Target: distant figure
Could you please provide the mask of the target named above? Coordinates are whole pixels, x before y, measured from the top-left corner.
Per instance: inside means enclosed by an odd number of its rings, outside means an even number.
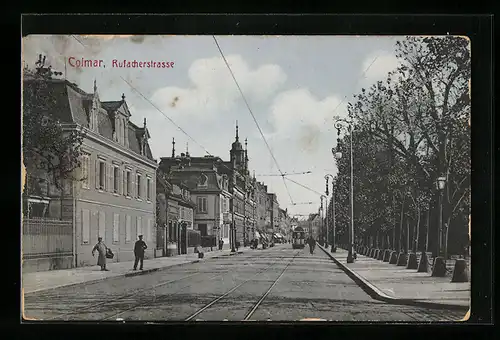
[[[98,237],[98,242],[94,247],[92,251],[92,256],[95,256],[95,251],[99,252],[98,253],[98,260],[97,265],[101,266],[101,271],[109,271],[106,267],[106,257],[107,247],[102,241],[102,237]]]
[[[258,239],[254,239],[253,243],[254,241],[254,249],[258,249],[258,245],[259,243]]]
[[[223,246],[224,242],[222,238],[220,238],[219,243],[219,250],[222,250],[223,248]]]
[[[307,241],[307,243],[309,246],[310,250],[310,254],[313,254],[316,243],[315,239],[311,236],[310,236]]]
[[[240,242],[238,240],[237,242],[236,240],[235,245],[237,252],[240,246]]]
[[[142,239],[143,239],[143,235],[138,235],[139,239],[135,244],[134,250],[135,260],[133,270],[137,269],[138,262],[140,261],[140,270],[143,270],[143,266],[145,250],[147,249],[147,245],[146,244]]]

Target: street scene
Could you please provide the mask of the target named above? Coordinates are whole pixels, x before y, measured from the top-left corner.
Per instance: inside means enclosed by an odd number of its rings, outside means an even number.
[[[22,281],[21,297],[24,321],[193,321],[460,322],[470,316],[470,173],[470,42],[463,37],[245,36],[29,36],[23,38]]]

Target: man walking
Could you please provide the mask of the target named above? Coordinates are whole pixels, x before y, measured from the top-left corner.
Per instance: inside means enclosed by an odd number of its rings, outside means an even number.
[[[135,259],[133,271],[137,269],[138,262],[140,261],[140,270],[143,270],[144,253],[147,248],[147,247],[146,243],[142,240],[143,236],[144,235],[138,235],[139,239],[135,244],[134,251]]]
[[[102,237],[98,237],[98,242],[94,247],[92,251],[92,256],[95,256],[95,251],[99,252],[98,253],[98,260],[97,265],[101,266],[101,271],[109,271],[106,267],[106,257],[107,247],[102,241]]]
[[[310,254],[313,254],[316,243],[316,242],[312,236],[312,234],[307,241],[308,244],[310,249]]]

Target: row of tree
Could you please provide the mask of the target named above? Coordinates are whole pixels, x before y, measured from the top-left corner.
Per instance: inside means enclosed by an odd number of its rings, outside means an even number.
[[[355,242],[375,247],[394,249],[398,251],[429,251],[435,255],[462,254],[468,245],[468,219],[470,207],[470,177],[471,173],[470,134],[470,60],[469,41],[464,37],[408,37],[396,44],[396,54],[400,62],[398,68],[388,74],[387,79],[378,81],[367,90],[363,89],[348,106],[349,121],[352,125],[354,193],[354,212]],[[337,148],[344,156],[336,161],[339,170],[335,185],[335,212],[338,242],[346,243],[350,221],[350,134],[348,129],[338,141]],[[332,200],[328,208],[333,211]]]

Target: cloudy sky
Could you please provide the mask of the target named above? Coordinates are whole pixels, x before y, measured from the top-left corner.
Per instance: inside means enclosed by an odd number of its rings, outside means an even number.
[[[382,78],[398,64],[394,54],[395,42],[403,37],[307,36],[216,36],[217,40],[263,133],[282,172],[287,173],[312,171],[310,174],[289,176],[310,190],[287,180],[287,190],[281,177],[275,176],[279,171],[216,45],[212,36],[148,36],[144,37],[116,36],[87,37],[83,36],[28,36],[23,43],[24,62],[31,67],[39,53],[45,54],[53,69],[64,72],[67,79],[76,83],[85,91],[91,92],[95,78],[101,100],[120,100],[123,92],[132,113],[131,121],[141,126],[145,117],[152,137],[150,144],[155,158],[171,155],[171,140],[175,137],[177,153],[184,152],[187,145],[192,156],[203,156],[207,152],[229,161],[229,149],[235,137],[235,125],[238,120],[241,141],[248,137],[249,170],[255,171],[257,179],[266,183],[269,191],[277,193],[280,206],[293,214],[306,214],[317,211],[325,185],[324,175],[328,173],[335,175],[336,169],[330,149],[336,145],[336,133],[332,126],[333,115],[345,115],[346,106],[354,93]],[[174,62],[174,68],[127,69],[112,67],[112,59],[125,60]],[[67,61],[69,57],[104,60],[105,68],[73,68]],[[190,136],[183,133],[166,117],[170,118]]]

